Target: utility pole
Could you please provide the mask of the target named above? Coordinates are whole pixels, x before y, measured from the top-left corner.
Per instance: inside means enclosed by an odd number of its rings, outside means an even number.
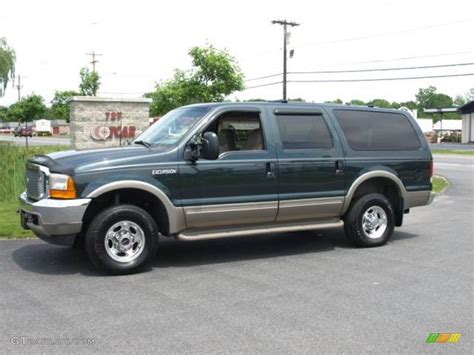
[[[288,32],[287,30],[288,26],[293,27],[295,27],[301,25],[295,22],[290,22],[286,20],[274,20],[273,19],[272,24],[276,24],[284,26],[283,27],[283,100],[287,100],[287,48],[288,36]]]
[[[18,103],[21,99],[21,91],[22,87],[21,82],[21,75],[18,75],[17,92],[18,97],[17,95]],[[25,119],[25,132],[26,148],[28,151],[28,122],[26,117]],[[21,125],[21,119],[20,121],[20,127]],[[21,132],[21,127],[20,130]]]
[[[18,101],[22,100],[21,99],[21,75],[18,75],[18,82],[17,86],[18,96]]]
[[[96,61],[96,56],[102,56],[102,54],[95,53],[93,50],[92,53],[86,53],[86,55],[88,55],[92,56],[92,61],[89,63],[91,63],[93,68],[93,72],[97,71],[96,70],[96,64],[98,61],[97,59]]]

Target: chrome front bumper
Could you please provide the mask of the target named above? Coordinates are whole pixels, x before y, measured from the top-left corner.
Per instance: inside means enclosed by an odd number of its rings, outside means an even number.
[[[26,229],[30,229],[40,238],[53,244],[70,245],[74,243],[75,236],[81,231],[82,225],[82,219],[91,199],[83,199],[61,200],[47,198],[37,201],[29,200],[25,192],[19,196],[22,227]]]

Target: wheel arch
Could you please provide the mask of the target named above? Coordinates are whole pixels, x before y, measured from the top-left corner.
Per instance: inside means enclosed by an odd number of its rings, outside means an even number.
[[[122,180],[105,184],[88,193],[87,198],[91,198],[92,202],[96,201],[105,196],[118,193],[122,191],[132,191],[134,190],[153,197],[156,201],[160,203],[166,214],[167,222],[166,234],[175,234],[181,231],[185,228],[185,223],[183,211],[181,207],[176,207],[162,190],[151,184],[146,182],[135,180]]]
[[[399,201],[399,208],[398,208],[403,215],[403,209],[404,201],[406,201],[407,196],[407,192],[403,183],[398,176],[391,172],[383,170],[376,170],[367,172],[359,176],[351,185],[345,197],[343,206],[341,214],[344,215],[347,211],[357,193],[358,189],[363,186],[372,183],[370,182],[376,183],[379,181],[385,181],[395,187],[399,197],[402,201]],[[398,214],[400,211],[394,211]]]

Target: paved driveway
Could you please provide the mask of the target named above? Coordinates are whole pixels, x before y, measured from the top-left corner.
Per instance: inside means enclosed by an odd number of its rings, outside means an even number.
[[[150,271],[139,275],[108,277],[95,273],[81,251],[48,245],[39,241],[0,241],[0,277],[2,306],[0,352],[121,352],[125,351],[177,353],[190,352],[298,353],[371,352],[379,353],[449,351],[455,353],[472,353],[473,321],[472,317],[474,186],[472,158],[437,157],[436,171],[450,179],[452,186],[429,207],[412,210],[387,246],[369,249],[356,249],[347,244],[341,230],[192,242],[163,241],[159,254]],[[459,344],[424,344],[429,332],[462,332]]]

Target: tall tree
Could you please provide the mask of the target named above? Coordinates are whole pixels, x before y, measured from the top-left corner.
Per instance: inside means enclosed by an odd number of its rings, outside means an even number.
[[[31,121],[43,118],[43,115],[46,113],[47,109],[44,103],[44,99],[38,95],[32,95],[23,98],[19,101],[11,105],[8,110],[7,117],[8,121],[15,121],[24,122]]]
[[[15,71],[16,55],[14,50],[8,46],[5,38],[0,38],[0,97],[4,95],[9,79],[13,80],[15,76]]]
[[[81,95],[88,96],[96,96],[98,90],[100,86],[100,77],[98,73],[94,71],[90,72],[88,68],[82,68],[80,71],[81,82],[79,86],[80,91]]]
[[[430,114],[424,113],[423,109],[428,108],[428,109],[451,108],[454,104],[453,100],[450,96],[441,93],[437,93],[437,89],[433,86],[431,86],[425,89],[420,89],[416,96],[418,107],[418,117],[427,117],[425,116],[433,117],[434,121],[436,122],[442,119],[459,119],[460,115],[456,112],[440,114]]]
[[[150,113],[154,116],[163,114],[177,107],[188,104],[202,102],[217,102],[222,101],[233,92],[243,90],[244,86],[243,74],[232,56],[226,51],[216,49],[211,45],[204,47],[192,47],[188,53],[192,60],[192,67],[189,71],[180,70],[176,70],[172,79],[157,84],[154,92],[145,94],[145,96],[153,99],[150,109]]]
[[[61,119],[65,120],[69,123],[69,106],[68,101],[74,96],[81,95],[75,91],[70,90],[68,91],[56,91],[54,97],[51,102],[50,114],[51,118],[56,119]]]

